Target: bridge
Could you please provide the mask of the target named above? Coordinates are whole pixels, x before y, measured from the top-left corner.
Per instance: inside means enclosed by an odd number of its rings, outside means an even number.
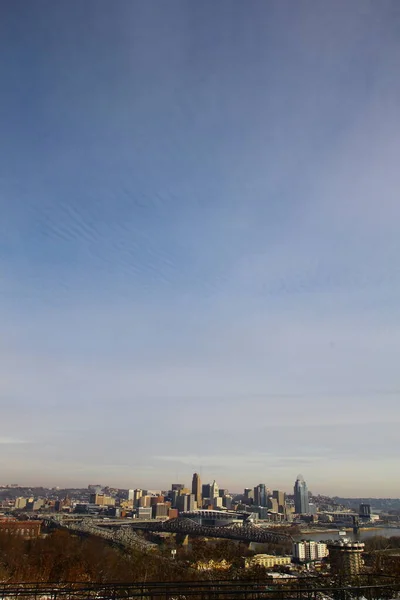
[[[235,540],[247,542],[272,543],[292,542],[293,538],[290,534],[281,531],[268,529],[255,525],[250,522],[238,523],[216,526],[200,524],[190,518],[183,517],[162,521],[130,522],[131,529],[139,529],[152,532],[158,532],[180,534],[202,537],[210,537]]]
[[[91,518],[84,517],[77,520],[61,519],[63,520],[45,519],[46,523],[51,526],[64,529],[84,535],[92,535],[97,536],[122,547],[146,550],[151,550],[155,548],[156,544],[149,542],[135,532],[139,530],[155,533],[166,533],[211,538],[217,538],[241,541],[248,543],[254,542],[259,543],[273,543],[292,542],[294,538],[288,533],[283,531],[279,528],[269,529],[255,525],[249,521],[241,523],[234,522],[230,524],[217,526],[200,524],[192,519],[186,517],[182,517],[161,521],[154,520],[146,521],[131,521],[121,520],[119,526],[115,522],[111,524],[107,522],[97,523]]]
[[[335,518],[339,518],[343,523],[346,519],[351,522],[353,527],[353,531],[356,535],[358,533],[360,525],[360,518],[358,514],[353,512],[335,511],[323,511],[322,514],[329,515]]]
[[[104,539],[114,544],[124,548],[138,549],[147,551],[156,549],[156,544],[150,542],[139,536],[129,528],[120,528],[112,530],[96,525],[93,520],[84,518],[80,520],[66,521],[62,521],[48,520],[48,524],[60,528],[83,535],[93,535]]]

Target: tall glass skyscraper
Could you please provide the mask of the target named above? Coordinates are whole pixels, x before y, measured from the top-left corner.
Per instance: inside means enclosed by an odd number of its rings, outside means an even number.
[[[259,506],[263,506],[263,507],[267,506],[267,500],[266,485],[260,483],[259,485],[254,488],[254,503]]]
[[[302,475],[298,475],[294,487],[295,512],[298,514],[309,514],[309,502],[308,489],[305,481]]]

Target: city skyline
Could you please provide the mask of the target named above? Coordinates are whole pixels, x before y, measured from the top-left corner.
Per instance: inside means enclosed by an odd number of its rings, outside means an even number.
[[[164,485],[176,473],[190,486],[193,471],[232,490],[264,481],[289,492],[297,472],[303,472],[311,490],[327,494],[400,497],[396,474],[398,465],[400,320],[399,223],[400,77],[397,61],[400,51],[398,2],[338,1],[326,3],[288,0],[132,2],[92,0],[25,3],[3,0],[0,39],[2,83],[0,170],[0,478],[6,481],[83,486],[93,479],[124,487]]]

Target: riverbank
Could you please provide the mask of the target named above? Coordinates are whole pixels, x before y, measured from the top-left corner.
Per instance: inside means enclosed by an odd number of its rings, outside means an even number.
[[[380,536],[388,538],[393,537],[400,536],[400,528],[386,527],[363,527],[355,534],[351,528],[343,528],[339,529],[327,528],[320,528],[316,529],[308,528],[300,531],[298,535],[293,535],[294,541],[300,541],[304,539],[316,541],[338,540],[343,536],[340,536],[339,532],[344,531],[346,532],[346,537],[354,541],[363,541],[371,537]]]

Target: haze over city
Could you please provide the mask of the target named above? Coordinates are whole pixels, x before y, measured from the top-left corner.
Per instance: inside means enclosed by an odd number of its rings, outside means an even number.
[[[339,0],[331,3],[251,0],[250,4],[230,1],[108,2],[102,0],[21,2],[3,0],[0,24],[0,61],[2,69],[0,192],[0,479],[25,485],[85,486],[89,483],[164,489],[174,480],[189,483],[193,471],[235,492],[265,482],[270,488],[291,491],[297,473],[303,473],[312,492],[348,496],[400,496],[397,478],[400,412],[399,239],[400,70],[399,3]]]

